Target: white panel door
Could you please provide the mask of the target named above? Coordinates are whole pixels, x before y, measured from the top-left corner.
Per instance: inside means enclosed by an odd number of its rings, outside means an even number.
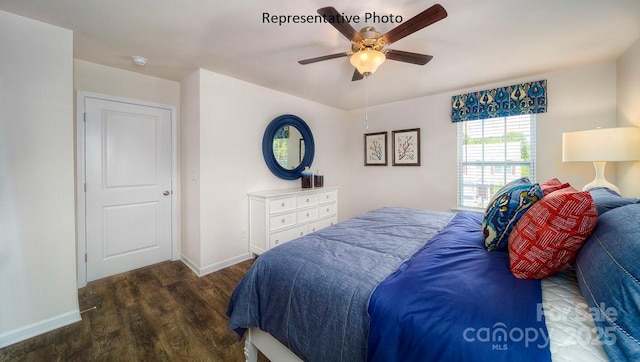
[[[86,123],[85,127],[86,221],[87,281],[93,280],[163,261],[171,258],[172,214],[171,210],[172,174],[171,111],[167,109],[94,98],[85,98]]]

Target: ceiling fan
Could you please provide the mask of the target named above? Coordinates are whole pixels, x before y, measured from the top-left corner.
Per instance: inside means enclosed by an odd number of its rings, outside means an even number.
[[[330,22],[341,34],[351,41],[351,51],[343,52],[297,61],[303,65],[346,56],[350,56],[351,63],[356,68],[351,81],[359,80],[372,74],[383,61],[387,59],[420,65],[428,63],[433,57],[428,55],[391,49],[385,49],[385,47],[425,27],[445,18],[447,14],[446,10],[440,4],[436,4],[389,31],[383,35],[370,25],[357,32],[347,21]],[[343,17],[334,7],[326,7],[317,10],[318,14],[334,19]]]

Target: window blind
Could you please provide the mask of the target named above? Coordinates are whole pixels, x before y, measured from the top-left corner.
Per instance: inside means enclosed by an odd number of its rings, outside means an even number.
[[[535,115],[526,114],[516,116],[493,118],[458,123],[458,207],[469,207],[486,208],[493,195],[505,184],[521,177],[527,177],[535,183]]]

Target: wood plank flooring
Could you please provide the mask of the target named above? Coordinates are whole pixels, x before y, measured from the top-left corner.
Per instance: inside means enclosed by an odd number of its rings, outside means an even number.
[[[199,278],[180,261],[162,263],[88,283],[86,287],[79,290],[80,311],[88,310],[82,314],[82,321],[4,348],[0,350],[0,361],[244,361],[243,342],[239,341],[236,334],[228,330],[226,312],[227,304],[232,291],[251,265],[249,260]],[[259,361],[268,361],[264,356],[260,356]]]

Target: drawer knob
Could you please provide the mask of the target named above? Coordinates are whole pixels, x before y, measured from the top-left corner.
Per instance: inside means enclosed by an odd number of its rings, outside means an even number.
[[[279,240],[275,240],[275,244],[278,245],[279,244]]]
[[[285,219],[284,218],[280,221],[283,223],[285,223]]]
[[[311,214],[307,213],[306,216],[309,217],[310,215]]]
[[[307,198],[306,201],[308,203],[311,201]]]
[[[281,205],[282,208],[283,206],[283,208],[287,205],[283,202]]]
[[[315,226],[312,230],[314,233],[316,230]]]
[[[329,195],[328,196],[327,194],[326,199],[329,199]]]
[[[331,209],[327,208],[326,211],[329,212],[330,210]]]
[[[303,236],[305,234],[302,232],[300,232],[300,236]]]

